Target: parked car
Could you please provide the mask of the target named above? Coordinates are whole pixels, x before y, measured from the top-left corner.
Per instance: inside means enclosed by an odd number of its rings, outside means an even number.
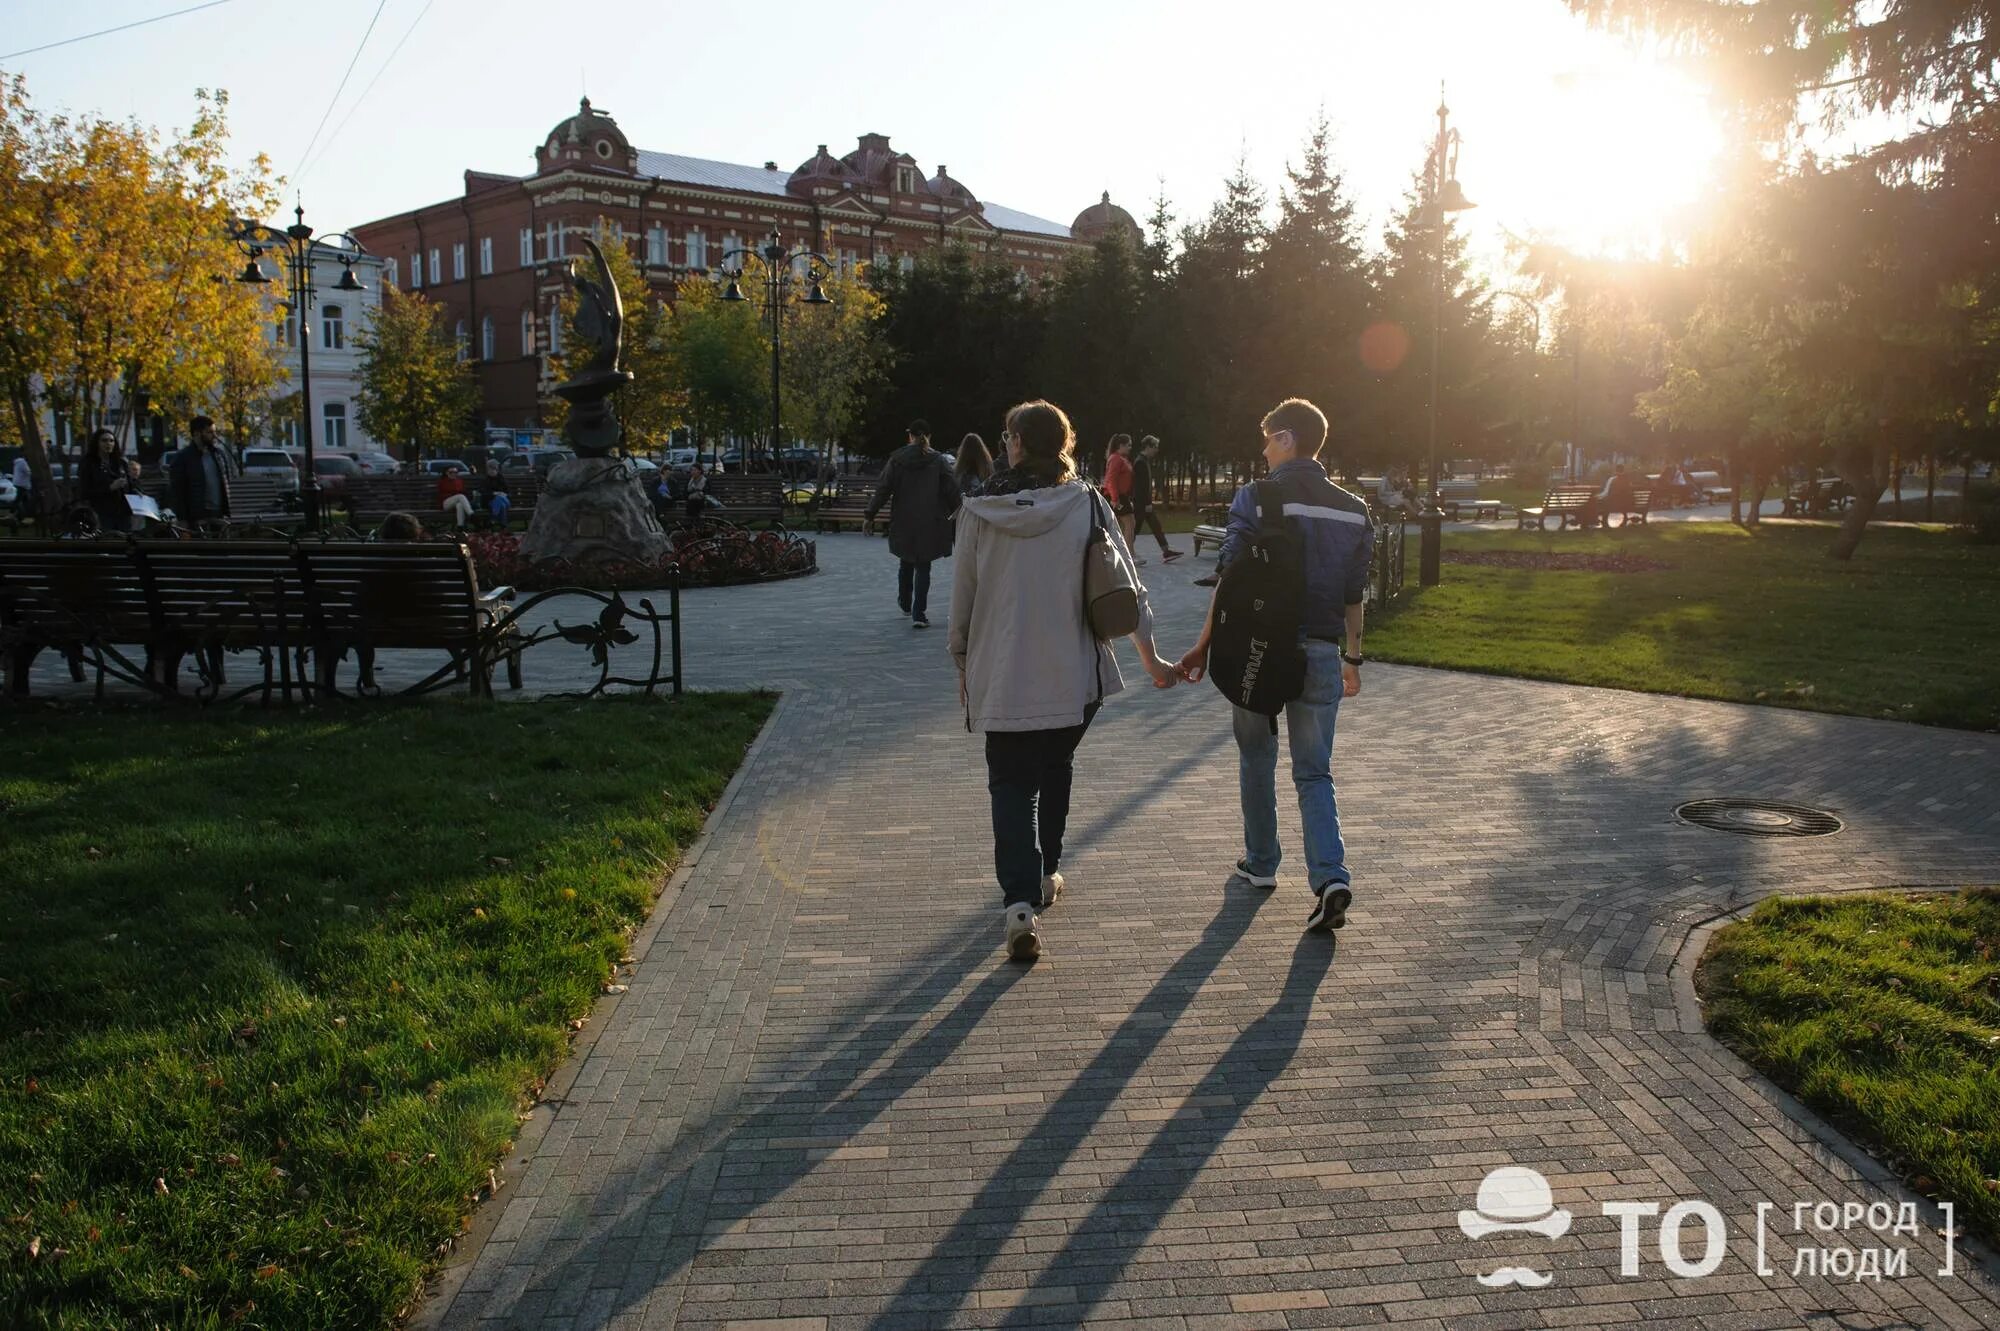
[[[664,465],[672,470],[683,471],[690,470],[697,460],[697,450],[692,448],[677,448],[666,451]]]
[[[360,452],[352,456],[365,475],[396,475],[402,468],[402,464],[391,455],[385,452]]]
[[[346,494],[349,482],[366,474],[354,458],[341,454],[315,454],[313,470],[322,494],[330,498],[340,498]]]
[[[422,472],[434,478],[443,476],[455,467],[470,475],[472,470],[469,464],[462,459],[454,457],[429,458],[422,463]]]
[[[283,489],[294,490],[299,487],[299,465],[286,450],[281,448],[248,448],[243,451],[240,461],[240,473],[247,477],[265,476],[278,478]]]
[[[518,450],[507,455],[502,462],[503,473],[510,476],[523,475],[532,471],[536,476],[546,477],[550,470],[560,462],[577,456],[574,451],[566,448]]]

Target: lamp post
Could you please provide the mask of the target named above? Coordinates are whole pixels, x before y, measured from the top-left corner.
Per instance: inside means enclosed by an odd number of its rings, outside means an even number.
[[[269,250],[281,253],[289,303],[299,344],[300,370],[300,410],[304,464],[300,490],[308,530],[318,530],[321,520],[320,492],[315,469],[310,387],[310,312],[317,294],[313,271],[316,260],[322,256],[339,259],[344,268],[332,289],[346,293],[366,290],[353,271],[354,260],[367,252],[351,234],[337,233],[328,238],[315,239],[312,228],[303,222],[302,204],[295,208],[295,224],[281,230],[260,222],[238,219],[232,228],[232,239],[247,256],[245,267],[235,280],[256,286],[271,282],[262,270],[261,259]]]
[[[1437,235],[1430,383],[1429,422],[1429,481],[1428,504],[1421,520],[1420,586],[1435,586],[1440,579],[1442,513],[1438,500],[1439,465],[1438,456],[1441,344],[1447,254],[1448,214],[1477,206],[1467,199],[1455,175],[1460,135],[1448,126],[1448,111],[1441,86],[1437,139],[1433,154],[1435,173],[1432,179],[1432,219]]]
[[[765,303],[771,322],[771,389],[772,407],[770,445],[774,458],[781,435],[781,348],[783,307],[794,276],[791,265],[802,258],[806,263],[801,277],[809,284],[801,303],[812,305],[832,304],[822,289],[823,279],[835,269],[831,260],[809,249],[787,250],[775,228],[760,248],[740,247],[724,251],[720,261],[731,278],[721,300],[737,303],[749,299],[741,290],[742,263],[730,272],[726,267],[730,258],[755,255],[765,260]]]

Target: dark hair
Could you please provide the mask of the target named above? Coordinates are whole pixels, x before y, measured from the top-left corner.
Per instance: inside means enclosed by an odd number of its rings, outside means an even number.
[[[930,438],[932,432],[929,422],[922,418],[916,418],[908,426],[905,432],[909,435],[925,439]]]
[[[1129,449],[1133,441],[1129,434],[1120,432],[1113,435],[1110,440],[1109,447],[1111,452],[1116,453],[1124,449]]]
[[[991,476],[994,466],[992,455],[978,433],[967,433],[958,448],[955,470],[955,474],[962,482],[969,474],[983,480]]]
[[[410,513],[397,511],[387,514],[377,530],[377,538],[384,541],[417,541],[423,539],[423,529],[418,519]]]
[[[1327,438],[1328,424],[1324,413],[1307,399],[1290,397],[1271,410],[1261,421],[1262,429],[1269,434],[1284,430],[1292,433],[1300,456],[1317,457]]]
[[[1040,399],[1018,404],[1007,413],[1005,427],[1009,435],[1021,443],[1022,457],[1016,468],[1051,483],[1065,483],[1075,476],[1074,453],[1075,437],[1071,423],[1060,407]]]
[[[190,433],[206,428],[212,429],[214,424],[213,419],[206,415],[195,415],[189,422]]]

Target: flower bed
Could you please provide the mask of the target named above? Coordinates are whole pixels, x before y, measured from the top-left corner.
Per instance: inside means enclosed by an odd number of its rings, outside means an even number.
[[[564,586],[608,590],[641,590],[665,587],[667,567],[679,564],[683,588],[732,585],[788,578],[816,572],[816,543],[798,534],[778,531],[754,532],[718,523],[706,523],[696,529],[679,529],[669,534],[671,552],[658,562],[612,561],[599,564],[575,564],[561,560],[534,565],[520,552],[521,536],[513,533],[469,534],[466,538],[482,586],[510,585],[528,591]]]

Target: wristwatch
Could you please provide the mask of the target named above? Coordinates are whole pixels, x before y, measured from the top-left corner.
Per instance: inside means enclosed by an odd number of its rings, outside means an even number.
[[[1354,666],[1358,668],[1364,663],[1364,657],[1357,655],[1349,655],[1343,650],[1341,653],[1341,658],[1346,664]]]

